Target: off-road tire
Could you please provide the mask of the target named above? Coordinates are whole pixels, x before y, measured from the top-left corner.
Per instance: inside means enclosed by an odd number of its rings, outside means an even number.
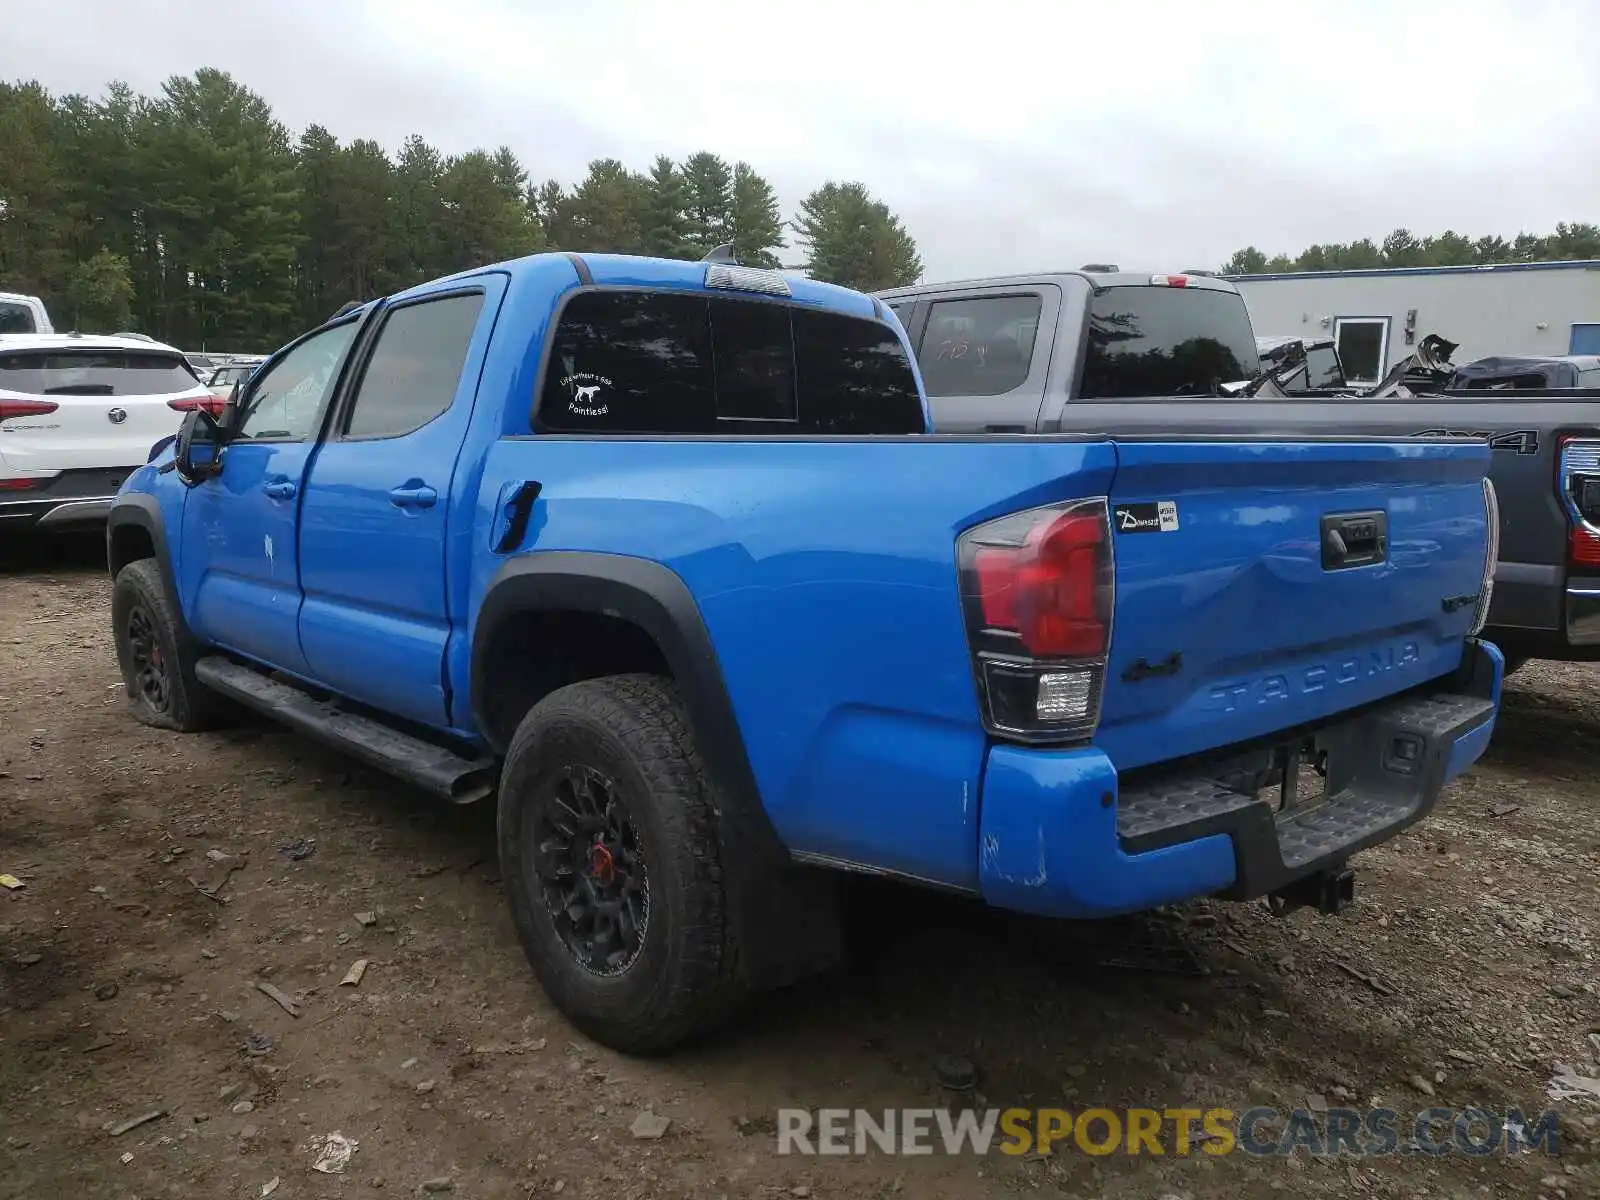
[[[197,656],[192,640],[185,635],[155,560],[146,558],[129,563],[118,572],[114,582],[112,602],[113,639],[131,709],[137,720],[152,727],[188,733],[215,728],[227,723],[238,712],[229,700],[201,684],[193,674]],[[165,684],[163,697],[156,699],[140,683],[141,667],[129,628],[141,620],[152,644],[160,650],[160,670]]]
[[[498,802],[498,841],[502,872],[516,930],[540,983],[556,1007],[579,1029],[610,1048],[638,1055],[666,1052],[724,1021],[745,997],[737,978],[735,946],[719,851],[718,818],[711,780],[697,748],[678,692],[670,680],[650,675],[618,675],[563,686],[540,701],[520,723],[506,754]],[[598,974],[582,965],[559,929],[533,862],[540,814],[555,796],[559,781],[572,769],[596,770],[613,781],[638,835],[649,891],[649,914],[634,957],[616,974]]]

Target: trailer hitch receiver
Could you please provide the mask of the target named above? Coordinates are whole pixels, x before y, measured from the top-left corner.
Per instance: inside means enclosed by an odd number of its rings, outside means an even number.
[[[1355,872],[1347,866],[1310,874],[1269,895],[1269,906],[1275,915],[1282,916],[1302,907],[1313,907],[1323,914],[1336,915],[1355,901]]]

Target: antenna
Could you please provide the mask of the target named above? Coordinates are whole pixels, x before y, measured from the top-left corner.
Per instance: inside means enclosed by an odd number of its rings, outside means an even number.
[[[724,243],[713,248],[702,258],[701,262],[716,263],[728,265],[739,265],[731,243]]]

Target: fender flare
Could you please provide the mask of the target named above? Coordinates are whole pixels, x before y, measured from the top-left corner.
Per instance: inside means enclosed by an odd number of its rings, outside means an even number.
[[[757,786],[711,639],[698,606],[682,578],[657,562],[630,556],[584,551],[542,551],[509,559],[496,571],[479,609],[473,637],[470,677],[470,694],[475,722],[499,754],[504,752],[503,739],[489,735],[496,725],[481,707],[486,699],[487,651],[503,622],[523,613],[562,610],[602,614],[628,621],[648,635],[663,654],[683,697],[700,750],[724,799],[761,816],[766,824]]]
[[[180,631],[185,637],[192,637],[183,611],[175,577],[168,539],[159,503],[154,496],[144,493],[131,493],[118,496],[107,516],[106,525],[107,572],[115,579],[113,546],[117,529],[132,526],[142,529],[151,539],[156,563],[179,623]]]
[[[796,866],[764,808],[712,641],[698,606],[683,579],[660,563],[630,556],[580,551],[540,551],[508,560],[497,571],[480,606],[471,648],[470,691],[476,727],[488,737],[493,726],[482,709],[488,650],[503,622],[531,612],[555,610],[591,612],[628,620],[650,637],[664,656],[685,703],[698,748],[707,765],[717,804],[722,878],[729,906],[734,966],[746,985],[759,989],[780,986],[837,964],[842,954],[838,892],[830,873]],[[506,749],[489,738],[497,754]]]

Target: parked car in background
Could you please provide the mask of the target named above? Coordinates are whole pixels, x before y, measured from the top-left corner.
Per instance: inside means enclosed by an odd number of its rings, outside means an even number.
[[[515,929],[551,1000],[589,1035],[625,1051],[661,1051],[719,1022],[743,996],[837,961],[842,932],[831,870],[899,877],[1029,913],[1082,919],[1212,895],[1338,910],[1353,897],[1349,857],[1418,821],[1490,740],[1500,692],[1501,655],[1474,637],[1487,609],[1495,526],[1487,446],[1454,439],[1143,435],[934,436],[903,326],[872,297],[774,271],[594,254],[548,254],[474,270],[357,307],[280,350],[239,391],[220,422],[200,411],[124,485],[107,526],[114,638],[132,711],[149,725],[191,732],[249,705],[453,802],[496,796],[501,871]],[[1254,364],[1254,340],[1230,289],[1205,290],[1173,363],[1159,341],[1185,318],[1167,285],[1113,298],[1132,357],[1102,354],[1088,377],[1101,395],[1174,384],[1203,388]],[[936,304],[924,324],[949,352],[928,360],[976,406],[992,379],[1027,380],[1042,325],[1025,306],[946,319]],[[1141,332],[1153,304],[1167,318],[1159,334]]]
[[[39,297],[14,293],[0,292],[0,335],[33,334],[51,334],[54,329],[43,302]]]
[[[241,356],[223,365],[216,367],[205,380],[207,386],[215,397],[221,402],[226,402],[236,384],[248,378],[264,359],[260,357],[245,358]]]
[[[1458,367],[1449,384],[1450,390],[1483,391],[1540,391],[1577,388],[1600,389],[1600,355],[1567,355],[1546,357],[1487,357]]]
[[[186,412],[211,406],[212,398],[174,347],[137,339],[54,334],[8,336],[0,340],[0,533],[35,526],[48,528],[103,519],[129,471],[146,461],[153,445],[176,430]]]

